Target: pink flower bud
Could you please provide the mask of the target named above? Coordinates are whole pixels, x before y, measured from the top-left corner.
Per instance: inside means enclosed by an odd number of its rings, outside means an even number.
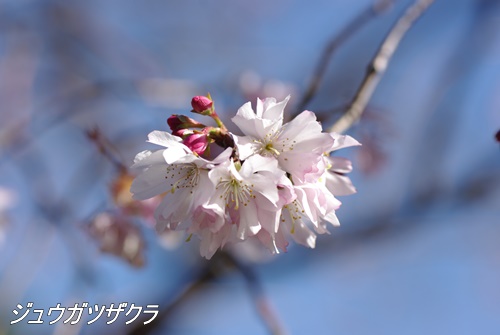
[[[183,137],[181,136],[186,135],[186,128],[203,128],[206,126],[193,119],[183,115],[178,115],[174,114],[167,119],[167,122],[171,130],[173,135]]]
[[[189,135],[183,140],[183,144],[185,145],[195,153],[199,155],[201,155],[204,153],[208,146],[208,138],[207,134],[203,133],[195,133],[190,135]]]
[[[184,123],[180,120],[179,116],[174,114],[167,119],[167,122],[171,130],[174,132],[178,130],[184,128],[180,126]]]
[[[213,103],[210,99],[204,96],[195,96],[194,98],[193,96],[191,103],[193,110],[193,112],[202,114],[212,109]]]

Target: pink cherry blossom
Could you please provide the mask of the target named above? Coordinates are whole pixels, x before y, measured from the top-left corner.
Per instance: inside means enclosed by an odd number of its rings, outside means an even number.
[[[334,156],[325,156],[324,159],[327,170],[324,176],[326,180],[326,186],[331,193],[336,196],[350,195],[357,192],[350,179],[346,174],[352,172],[352,163],[348,159]],[[328,152],[332,152],[347,147],[362,145],[353,138],[347,135],[342,135],[335,133],[331,133],[332,138],[334,139],[334,143]]]
[[[262,229],[273,235],[277,232],[279,223],[279,207],[278,183],[285,172],[279,169],[276,161],[270,158],[259,156],[254,156],[249,158],[238,168],[232,160],[230,160],[215,167],[209,172],[209,177],[215,185],[215,192],[209,202],[219,205],[228,216],[230,223],[236,226],[236,237],[242,240],[255,235]]]
[[[168,122],[173,132],[181,137],[158,131],[150,132],[149,141],[164,148],[155,152],[147,151],[138,154],[133,168],[139,172],[130,189],[136,199],[146,199],[164,194],[164,198],[155,210],[156,228],[160,231],[165,229],[184,231],[188,234],[187,242],[195,235],[200,241],[200,254],[208,259],[227,244],[245,241],[258,242],[273,253],[286,252],[291,238],[297,243],[311,248],[315,247],[317,234],[329,233],[328,225],[339,226],[336,213],[342,203],[335,196],[352,194],[356,191],[350,179],[345,175],[353,170],[349,159],[329,155],[340,149],[361,144],[349,136],[324,132],[314,113],[306,110],[287,123],[283,124],[283,115],[289,96],[278,103],[275,98],[257,99],[255,112],[249,102],[243,105],[232,119],[242,132],[243,137],[230,133],[214,111],[212,101],[205,97],[195,97],[192,102],[194,111],[210,117],[217,123],[217,128],[191,122],[184,116],[172,116]],[[221,147],[219,157],[204,159],[211,153],[207,149],[209,143]],[[184,128],[187,123],[195,124],[191,127],[204,129],[194,130]]]
[[[323,133],[321,125],[317,122],[315,114],[309,111],[304,111],[291,121],[283,125],[283,112],[289,97],[285,99],[277,104],[274,98],[269,98],[263,101],[258,98],[256,112],[252,110],[250,103],[246,104],[238,110],[237,114],[232,120],[246,136],[234,136],[239,152],[240,158],[245,159],[253,155],[259,155],[269,157],[273,157],[278,160],[280,168],[302,181],[315,180],[325,172],[324,162],[322,156],[334,143],[334,139],[327,133]]]
[[[215,161],[208,161],[195,155],[188,147],[181,143],[181,139],[177,137],[164,132],[154,131],[149,136],[149,142],[157,144],[167,148],[153,152],[143,152],[137,155],[135,164],[131,168],[141,171],[132,184],[131,189],[135,199],[143,200],[165,193],[165,197],[155,211],[155,217],[157,221],[157,230],[161,231],[166,228],[176,229],[177,225],[189,218],[193,210],[207,201],[214,191],[214,186],[208,177],[208,172],[211,167],[221,161],[227,160],[232,151],[227,149]]]

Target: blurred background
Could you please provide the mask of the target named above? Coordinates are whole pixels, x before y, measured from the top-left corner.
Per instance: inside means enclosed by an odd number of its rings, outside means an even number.
[[[198,255],[198,241],[185,242],[185,235],[155,234],[150,212],[156,203],[132,203],[127,192],[131,178],[127,170],[137,152],[154,147],[144,143],[150,130],[167,130],[166,120],[172,113],[189,114],[191,97],[210,92],[223,119],[227,121],[243,103],[260,97],[293,95],[286,112],[294,115],[328,43],[364,12],[372,10],[335,50],[312,99],[305,108],[316,112],[326,129],[344,112],[366,73],[366,68],[386,34],[412,1],[398,0],[382,11],[374,0],[245,1],[0,0],[0,334],[270,334],[276,326],[288,334],[500,334],[500,148],[494,137],[500,126],[500,0],[437,0],[407,33],[395,53],[360,122],[346,132],[362,142],[364,146],[339,152],[353,161],[352,179],[359,193],[339,199],[344,203],[338,213],[342,226],[319,238],[314,251],[293,244],[287,253],[273,257],[255,248],[239,246],[207,261]],[[160,305],[158,318],[146,327],[142,317],[127,326],[125,314],[108,326],[106,312],[96,323],[86,324],[96,316],[84,312],[79,324],[62,323],[49,324],[55,317],[45,315],[50,307],[86,303],[90,306],[115,304]],[[44,324],[27,324],[37,313],[11,326],[17,304],[27,307],[31,301],[34,309],[45,309]]]

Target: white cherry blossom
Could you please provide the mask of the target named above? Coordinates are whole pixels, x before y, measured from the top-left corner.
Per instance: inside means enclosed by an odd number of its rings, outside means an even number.
[[[165,147],[165,149],[152,152],[148,151],[142,152],[136,156],[136,161],[132,169],[141,171],[132,183],[131,190],[136,200],[143,200],[165,193],[165,197],[155,211],[155,217],[157,221],[157,230],[162,232],[165,228],[176,229],[178,224],[189,218],[193,210],[207,201],[214,191],[214,186],[208,177],[208,170],[219,162],[227,160],[231,154],[232,150],[228,149],[213,161],[208,161],[196,155],[182,143],[180,138],[164,132],[155,131],[149,134],[149,142]]]
[[[210,127],[197,122],[176,122],[172,128],[173,120],[168,125],[177,133],[191,132],[190,127],[206,135],[205,141],[223,148],[222,154],[213,159],[200,158],[199,154],[209,155],[210,151],[193,152],[182,138],[160,131],[149,133],[149,141],[164,148],[155,152],[145,151],[137,155],[133,169],[138,172],[131,189],[135,199],[141,200],[164,194],[163,200],[155,210],[156,229],[183,230],[188,234],[187,242],[194,236],[200,239],[200,254],[208,259],[229,243],[248,240],[257,241],[273,253],[286,252],[291,238],[297,243],[311,248],[315,247],[317,234],[329,233],[328,225],[339,226],[336,212],[342,203],[335,196],[352,194],[356,191],[350,179],[345,175],[353,170],[351,162],[344,158],[329,155],[333,152],[346,147],[360,145],[356,140],[349,136],[332,133],[324,133],[313,112],[304,111],[288,123],[283,124],[283,113],[290,96],[279,102],[272,98],[257,101],[255,112],[249,102],[243,105],[232,119],[242,132],[243,137],[230,133],[217,115],[210,97],[194,97],[193,102],[205,102],[209,108],[197,106],[194,111],[214,119],[219,127]],[[174,116],[175,121],[189,119],[183,116]]]
[[[256,155],[249,158],[239,167],[231,160],[214,167],[209,173],[209,177],[215,185],[215,191],[209,203],[216,203],[229,217],[230,224],[237,226],[236,237],[242,240],[255,235],[262,229],[273,235],[277,232],[279,223],[279,197],[277,184],[285,172],[279,169],[276,160]]]
[[[356,190],[350,179],[346,174],[352,172],[352,165],[351,161],[343,157],[329,156],[325,156],[324,158],[327,169],[324,175],[326,182],[326,186],[331,193],[336,196],[350,195],[356,193]],[[350,136],[335,133],[331,133],[331,135],[334,140],[333,144],[329,151],[332,152],[344,148],[354,146],[360,146],[361,144],[356,140]]]
[[[267,157],[272,157],[278,160],[280,168],[302,181],[307,181],[316,179],[324,173],[325,168],[322,156],[325,151],[332,147],[334,140],[330,134],[322,132],[322,128],[314,113],[309,111],[304,111],[291,121],[283,125],[283,112],[289,97],[277,104],[273,97],[263,100],[257,99],[256,113],[252,109],[249,102],[239,109],[236,115],[232,120],[246,136],[234,136],[239,152],[240,158],[245,159],[253,155],[259,155]]]

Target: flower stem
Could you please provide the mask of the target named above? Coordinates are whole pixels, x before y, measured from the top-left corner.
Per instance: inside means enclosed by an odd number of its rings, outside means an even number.
[[[225,125],[224,125],[222,121],[219,117],[215,111],[215,109],[211,115],[210,115],[216,123],[218,127],[220,127],[222,130],[227,131],[227,129]]]

